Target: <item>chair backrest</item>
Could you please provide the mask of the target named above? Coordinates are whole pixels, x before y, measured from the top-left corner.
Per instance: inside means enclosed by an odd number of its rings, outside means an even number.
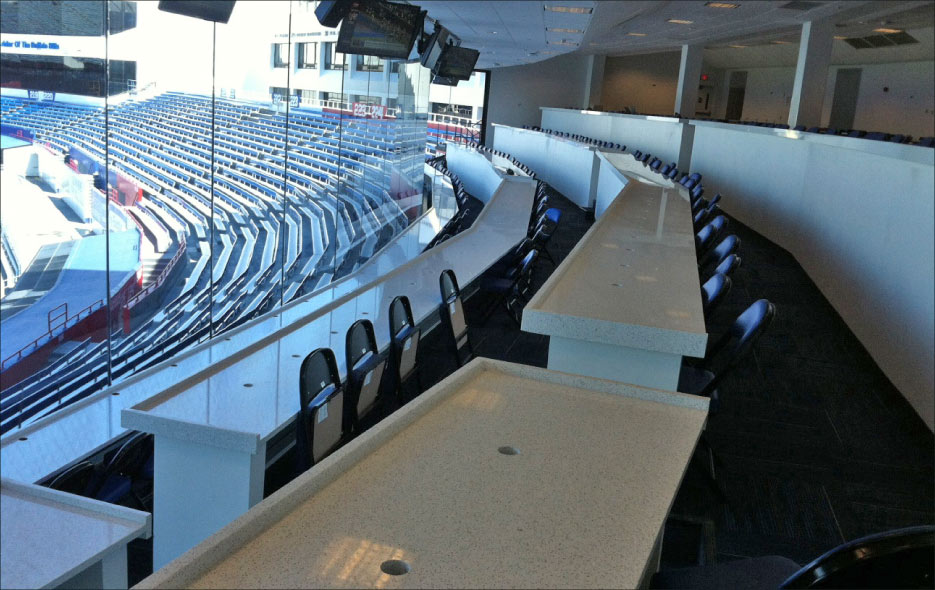
[[[728,257],[739,249],[741,241],[735,234],[730,234],[721,240],[705,257],[702,262],[702,267],[709,267],[712,265],[718,266]]]
[[[692,188],[690,193],[692,199],[699,199],[703,195],[704,191],[703,185],[699,184]]]
[[[49,488],[82,496],[93,497],[95,490],[93,486],[97,481],[95,466],[89,461],[83,461],[73,465],[58,475],[50,482],[46,484]]]
[[[717,274],[719,273],[730,277],[734,271],[741,266],[742,261],[741,257],[736,254],[730,254],[719,263],[715,268],[714,273]]]
[[[356,430],[358,422],[373,408],[379,395],[381,382],[386,362],[377,349],[375,334],[372,323],[365,318],[353,323],[348,330],[346,336],[347,398],[344,406],[345,422],[344,429]]]
[[[714,211],[713,210],[716,205],[721,199],[721,195],[720,193],[716,193],[714,197],[709,201],[706,208],[710,211]]]
[[[727,226],[729,222],[726,216],[720,214],[702,228],[696,235],[696,254],[700,257],[704,256]]]
[[[468,361],[473,354],[472,348],[468,336],[467,324],[456,276],[451,269],[445,269],[439,277],[441,295],[440,316],[448,331],[451,345],[459,366],[467,362],[462,360],[462,350],[467,349],[469,353]]]
[[[701,289],[703,310],[706,317],[726,298],[730,291],[732,284],[731,279],[724,274],[716,273],[703,284]]]
[[[406,296],[398,296],[391,302],[389,314],[391,349],[394,371],[397,387],[413,373],[417,365],[417,353],[421,330],[415,325],[410,303]]]
[[[131,478],[137,475],[153,450],[154,443],[152,434],[137,432],[131,436],[112,454],[104,455],[103,470],[105,477],[110,474],[117,473]]]
[[[298,471],[303,471],[319,461],[339,445],[343,434],[344,398],[334,352],[327,348],[318,348],[304,359],[300,369],[300,409],[296,419],[296,442]]]
[[[739,361],[752,347],[755,342],[769,326],[775,315],[775,306],[766,299],[760,299],[752,304],[740,314],[727,332],[711,346],[705,358],[705,365],[715,373],[715,377],[699,394],[708,396],[716,389],[719,384],[737,365]]]
[[[906,528],[866,536],[843,544],[827,552],[803,567],[779,587],[784,588],[933,588],[933,570],[935,566],[935,526],[926,525]]]

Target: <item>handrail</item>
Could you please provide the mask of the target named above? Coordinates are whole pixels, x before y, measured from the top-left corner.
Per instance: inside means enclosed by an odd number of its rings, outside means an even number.
[[[187,247],[185,235],[183,234],[177,251],[173,257],[160,273],[155,281],[151,283],[144,289],[136,294],[127,301],[125,309],[131,309],[146,297],[162,285],[167,278],[169,274],[185,252]]]
[[[46,339],[50,340],[66,330],[80,320],[83,314],[89,315],[104,306],[104,299],[100,299],[84,308],[74,315],[67,315],[67,302],[49,311],[49,319],[50,325],[48,330],[25,346],[7,357],[0,362],[0,371],[5,370],[8,362],[15,359],[10,365],[11,366],[23,358],[23,353],[30,348],[38,348],[40,342]],[[51,325],[52,318],[51,313],[62,307],[65,307],[65,314],[57,316],[54,319],[65,316],[64,322],[53,327]],[[75,322],[71,323],[73,319]]]

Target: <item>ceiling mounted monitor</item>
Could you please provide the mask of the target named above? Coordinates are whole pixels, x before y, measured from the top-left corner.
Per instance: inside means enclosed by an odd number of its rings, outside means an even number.
[[[350,6],[347,14],[342,21],[337,43],[336,50],[342,53],[375,56],[390,59],[408,59],[417,36],[421,33],[425,14],[418,6],[406,4],[397,4],[376,0],[355,0]]]
[[[462,79],[450,77],[434,76],[431,83],[436,85],[457,86]]]
[[[420,63],[425,67],[434,72],[444,50],[447,45],[450,34],[448,30],[436,23],[435,28],[432,34],[426,42],[424,47],[420,49],[421,53]]]
[[[472,74],[479,57],[479,51],[459,46],[449,45],[445,48],[434,72],[437,76],[445,78],[454,78],[460,80],[467,80]]]
[[[229,20],[236,0],[159,0],[158,10],[204,20],[226,24]]]
[[[348,12],[353,0],[321,0],[315,10],[315,14],[321,25],[331,28],[337,27]]]

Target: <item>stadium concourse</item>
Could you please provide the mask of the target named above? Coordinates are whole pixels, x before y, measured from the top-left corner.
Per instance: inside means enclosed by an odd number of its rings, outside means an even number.
[[[56,273],[56,288],[29,309],[3,319],[3,333],[21,332],[14,340],[4,336],[0,432],[25,424],[105,387],[109,362],[113,380],[147,368],[208,337],[212,328],[216,334],[269,310],[274,303],[290,301],[353,271],[403,230],[421,213],[426,119],[355,119],[340,111],[291,109],[288,120],[266,104],[215,99],[213,160],[208,138],[212,137],[211,97],[169,92],[151,98],[129,101],[107,110],[107,138],[103,108],[2,96],[3,124],[32,132],[37,147],[63,156],[78,173],[101,171],[108,151],[112,173],[143,190],[120,203],[132,219],[139,246],[135,260],[114,258],[116,234],[110,231],[112,286],[125,284],[142,260],[140,293],[128,297],[106,322],[124,328],[113,333],[109,360],[105,337],[95,337],[95,326],[67,332],[67,347],[58,344],[75,310],[86,307],[70,301],[63,325],[53,325],[50,313],[75,292],[70,279],[94,260],[103,264],[102,235],[65,243],[79,246],[58,248],[56,265],[36,255],[31,264],[46,264],[45,273]],[[12,246],[4,238],[4,259],[14,259]],[[26,176],[6,163],[5,175]],[[39,366],[24,371],[32,355]],[[20,279],[34,268],[21,269]]]

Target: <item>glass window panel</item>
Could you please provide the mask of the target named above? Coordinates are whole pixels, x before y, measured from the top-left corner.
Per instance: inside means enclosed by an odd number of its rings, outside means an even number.
[[[104,35],[108,4],[99,2],[26,3],[0,2],[3,34],[44,35],[37,42],[48,46],[22,52],[3,52],[0,67],[4,160],[0,205],[2,232],[0,299],[0,362],[3,373],[2,431],[24,425],[101,389],[110,382],[108,328],[119,329],[119,315],[108,314],[109,299],[120,303],[137,288],[139,234],[117,205],[109,206],[107,185],[105,115],[110,87],[107,78],[107,46]],[[108,274],[107,246],[111,239],[127,248]],[[81,55],[62,51],[58,39],[65,34],[74,36],[83,49]],[[118,64],[117,80],[134,70]]]
[[[108,39],[112,75],[115,60],[136,61],[140,75],[122,89],[122,81],[111,76],[111,89],[115,94],[109,101],[107,115],[108,184],[111,195],[110,270],[125,269],[132,242],[137,243],[135,289],[126,298],[112,283],[111,326],[111,369],[116,383],[166,360],[210,337],[212,296],[220,266],[217,261],[227,259],[229,215],[214,212],[211,191],[214,136],[212,126],[213,23],[158,10],[157,3],[138,3],[136,28],[119,33],[111,33]],[[184,44],[165,43],[165,30],[187,40]],[[159,46],[158,51],[140,49]]]

